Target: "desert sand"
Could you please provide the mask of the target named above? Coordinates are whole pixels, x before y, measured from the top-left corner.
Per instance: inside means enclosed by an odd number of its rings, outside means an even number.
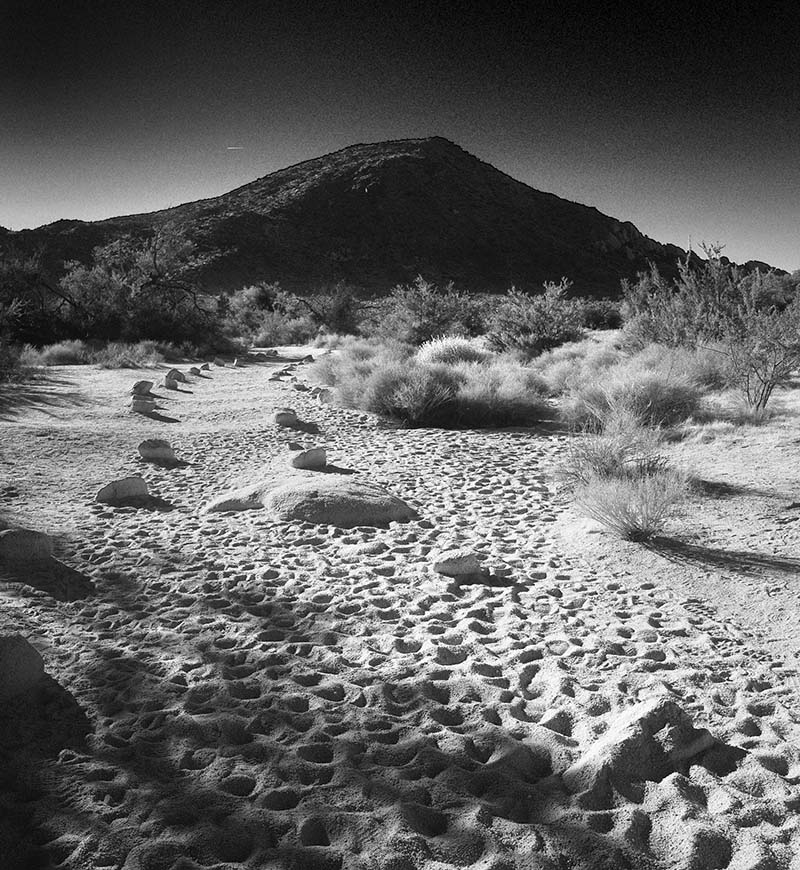
[[[51,368],[41,383],[20,387],[0,413],[0,524],[42,531],[54,539],[54,556],[33,566],[0,565],[0,635],[22,635],[41,655],[45,676],[0,704],[0,867],[139,870],[279,870],[504,870],[536,868],[656,868],[756,870],[800,867],[800,722],[796,673],[796,438],[789,423],[674,447],[708,484],[668,546],[622,544],[575,515],[558,490],[554,472],[569,435],[548,429],[452,432],[401,429],[362,413],[338,409],[303,390],[307,367],[297,364],[279,381],[269,377],[305,352],[289,348],[280,360],[212,368],[167,391],[157,385],[167,370],[105,371],[92,366]],[[349,528],[274,519],[266,509],[203,513],[208,501],[260,479],[298,447],[326,447],[328,463],[401,498],[418,516],[407,522]],[[102,486],[133,474],[146,480],[151,499],[121,508],[94,501]],[[462,547],[478,556],[483,572],[460,581],[433,571],[434,553]],[[157,409],[151,417],[130,412],[130,388],[142,377],[156,382]],[[176,464],[144,462],[136,446],[145,439],[164,439],[175,449]],[[273,422],[276,409],[293,408],[301,423],[288,429]]]

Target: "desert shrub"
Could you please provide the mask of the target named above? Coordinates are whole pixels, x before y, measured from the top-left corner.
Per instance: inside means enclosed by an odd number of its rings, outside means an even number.
[[[449,335],[444,335],[429,340],[422,344],[416,354],[417,361],[423,364],[443,363],[452,364],[463,362],[473,362],[482,363],[490,361],[494,355],[478,346],[473,342],[459,336]]]
[[[31,373],[29,368],[30,364],[26,361],[19,347],[1,339],[0,340],[0,383],[16,382],[30,377]]]
[[[412,285],[399,285],[392,290],[388,297],[373,306],[370,317],[362,324],[362,329],[366,334],[388,336],[407,343],[418,346],[438,335],[449,334],[467,336],[480,334],[483,329],[481,302],[468,293],[458,290],[451,284],[441,287],[419,276]]]
[[[722,344],[714,343],[713,345],[690,348],[653,344],[646,345],[630,358],[646,370],[659,370],[684,376],[701,390],[722,390],[729,386],[733,377],[730,357]]]
[[[565,278],[557,285],[551,282],[544,285],[544,294],[530,295],[514,288],[508,291],[496,307],[487,336],[488,345],[492,350],[503,351],[516,350],[531,358],[549,349],[580,338],[583,333],[580,305],[574,300],[565,298],[571,284]]]
[[[576,489],[574,496],[576,505],[583,513],[597,521],[625,540],[642,541],[653,538],[663,533],[667,523],[675,514],[686,497],[687,483],[685,476],[671,469],[663,469],[650,474],[627,477],[611,477],[595,476],[590,478]]]
[[[25,357],[29,365],[51,366],[60,365],[89,364],[92,360],[92,348],[84,341],[76,339],[63,341],[42,348],[38,350],[29,345],[25,347]]]
[[[150,340],[146,340],[135,343],[111,342],[94,352],[91,357],[92,361],[106,369],[152,367],[165,360],[167,356],[164,346]],[[175,358],[175,349],[172,349],[171,358]]]
[[[609,342],[600,342],[593,338],[587,338],[579,341],[566,343],[543,353],[529,362],[530,368],[538,374],[546,384],[550,395],[556,396],[561,394],[566,390],[568,385],[574,382],[581,383],[601,378],[601,373],[624,358],[619,348]]]
[[[454,368],[460,379],[456,395],[456,419],[459,426],[477,428],[528,425],[553,415],[544,398],[546,387],[537,374],[515,363],[499,360],[491,364],[479,363],[461,363]]]
[[[349,339],[337,351],[321,358],[310,367],[314,380],[336,387],[338,402],[344,406],[366,410],[415,426],[436,426],[448,428],[524,425],[542,417],[548,408],[542,397],[543,384],[536,374],[515,363],[499,360],[492,363],[422,363],[415,357],[411,346]]]
[[[695,414],[700,404],[701,393],[698,387],[686,374],[667,368],[647,368],[634,357],[608,368],[600,378],[570,383],[561,403],[561,416],[570,426],[602,430],[609,415],[624,410],[631,413],[645,426],[669,425],[683,421]]]
[[[659,473],[667,468],[667,460],[662,451],[662,434],[659,429],[644,426],[633,412],[625,408],[617,408],[605,416],[602,435],[591,431],[585,431],[575,437],[567,448],[564,459],[558,469],[558,478],[571,490],[587,485],[595,478],[637,479]]]

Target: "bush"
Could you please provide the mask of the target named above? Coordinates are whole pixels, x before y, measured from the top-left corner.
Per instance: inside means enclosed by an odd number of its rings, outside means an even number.
[[[601,372],[622,360],[623,356],[619,348],[607,342],[600,342],[593,338],[588,338],[575,342],[570,342],[548,351],[530,361],[530,368],[540,376],[546,385],[550,395],[557,396],[564,392],[570,384],[595,380],[601,376]]]
[[[558,471],[558,477],[571,490],[587,485],[595,478],[612,478],[622,480],[640,479],[664,471],[668,463],[661,451],[662,436],[659,430],[642,426],[638,418],[627,409],[617,409],[616,413],[606,416],[603,434],[584,433],[574,439],[567,449],[565,458]]]
[[[448,334],[467,336],[480,334],[483,329],[480,300],[465,292],[456,290],[451,283],[442,288],[419,276],[412,285],[399,285],[392,290],[388,297],[374,306],[371,319],[361,327],[371,334],[388,336],[407,343],[418,346],[439,335]]]
[[[623,323],[623,319],[620,301],[606,298],[597,299],[587,298],[581,298],[576,300],[581,312],[582,325],[587,329],[596,330],[610,330],[619,329]]]
[[[484,363],[490,360],[494,355],[477,346],[472,342],[460,336],[447,335],[434,338],[422,344],[416,355],[417,361],[423,364],[443,363],[452,364],[463,362],[471,362]]]
[[[4,340],[0,340],[0,383],[16,382],[30,377],[31,373],[28,367],[29,364],[23,359],[20,349],[16,346]]]
[[[580,510],[606,527],[625,540],[644,541],[662,534],[669,519],[674,515],[686,496],[687,484],[685,477],[672,470],[664,469],[651,474],[621,478],[596,476],[591,478],[575,491],[575,501]]]
[[[92,361],[92,350],[88,344],[81,340],[67,340],[38,349],[27,344],[22,354],[27,365],[47,366],[64,365],[87,364]]]
[[[644,425],[652,426],[669,425],[685,420],[697,412],[701,397],[700,389],[685,373],[677,372],[668,367],[647,368],[637,356],[608,368],[600,381],[595,379],[570,384],[561,404],[562,419],[573,427],[602,431],[609,416],[622,410],[632,414]]]
[[[571,283],[562,278],[561,284],[547,283],[543,294],[532,296],[513,288],[507,292],[495,310],[487,340],[488,346],[496,351],[519,351],[530,359],[552,348],[580,338],[583,333],[580,305],[576,301],[565,298]]]
[[[514,363],[500,360],[485,364],[474,362],[453,364],[420,362],[409,345],[390,346],[350,339],[340,350],[316,361],[311,370],[314,379],[337,388],[339,404],[368,411],[415,426],[438,426],[448,428],[523,425],[541,418],[549,410],[541,397],[542,384],[536,374]]]

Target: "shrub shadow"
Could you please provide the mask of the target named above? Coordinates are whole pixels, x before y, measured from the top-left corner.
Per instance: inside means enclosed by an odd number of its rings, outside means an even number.
[[[735,550],[699,545],[668,537],[656,537],[643,545],[673,562],[723,570],[731,570],[742,574],[757,575],[767,571],[791,576],[800,576],[800,559],[780,556],[746,550]]]

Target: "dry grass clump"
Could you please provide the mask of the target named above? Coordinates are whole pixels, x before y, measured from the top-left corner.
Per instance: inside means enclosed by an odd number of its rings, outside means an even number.
[[[550,395],[555,396],[561,395],[572,383],[583,383],[593,381],[606,369],[619,362],[624,358],[623,351],[609,340],[600,341],[592,336],[579,341],[570,342],[545,352],[530,362],[530,368],[539,374],[546,384]]]
[[[685,477],[674,470],[667,469],[637,478],[594,477],[575,492],[575,503],[583,513],[599,522],[623,540],[639,541],[649,540],[662,534],[669,519],[673,517],[686,496],[687,486]]]
[[[549,408],[542,395],[542,383],[536,374],[518,363],[488,355],[485,362],[457,362],[452,364],[420,361],[411,346],[399,344],[391,346],[363,340],[349,339],[335,352],[325,356],[314,364],[311,374],[316,380],[336,388],[337,401],[343,406],[365,410],[411,425],[450,428],[528,425],[548,415]]]
[[[450,364],[450,365],[462,362],[471,363],[485,363],[493,359],[493,354],[476,345],[474,341],[455,335],[443,335],[432,339],[422,344],[418,350],[416,356],[417,361],[424,365],[439,363]]]
[[[602,433],[584,432],[573,442],[559,471],[559,476],[573,496],[574,502],[581,512],[596,520],[621,538],[629,540],[645,540],[659,535],[685,498],[688,488],[686,476],[671,468],[662,450],[662,435],[660,429],[644,426],[640,418],[630,408],[620,405],[609,410],[602,421]]]
[[[21,358],[26,366],[45,366],[87,364],[91,362],[92,351],[88,344],[81,340],[66,340],[38,349],[29,344],[24,347]]]

